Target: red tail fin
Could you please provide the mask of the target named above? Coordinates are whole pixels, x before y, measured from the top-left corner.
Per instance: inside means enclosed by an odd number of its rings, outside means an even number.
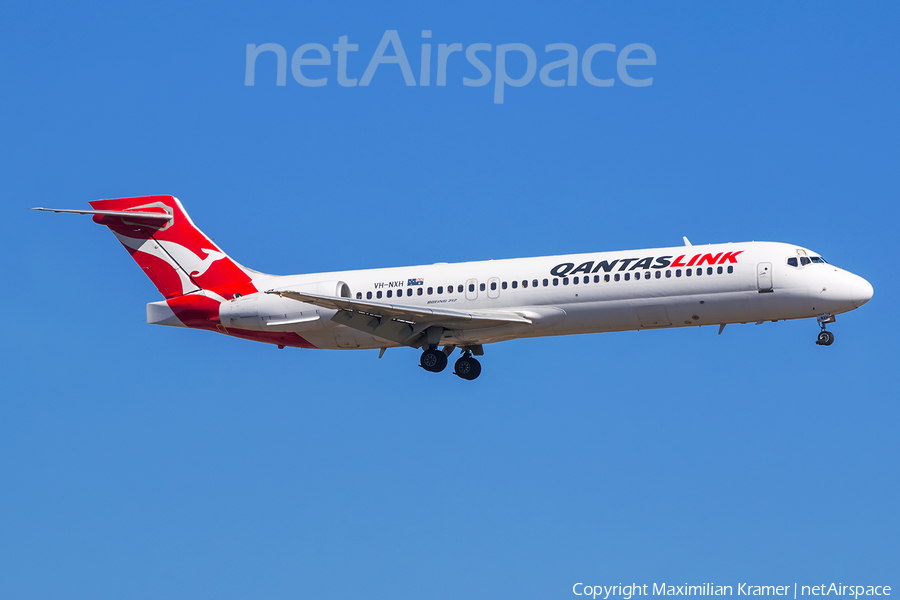
[[[169,300],[200,289],[215,293],[229,300],[236,293],[243,295],[257,291],[247,273],[193,224],[180,202],[172,196],[147,196],[93,201],[89,204],[96,210],[170,214],[173,218],[167,221],[142,219],[138,216],[133,220],[120,215],[96,215],[92,218],[97,223],[108,226],[165,297]]]

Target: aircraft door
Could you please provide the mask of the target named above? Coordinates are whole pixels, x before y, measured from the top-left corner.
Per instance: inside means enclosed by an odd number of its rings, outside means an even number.
[[[487,293],[489,298],[494,299],[498,298],[500,294],[500,281],[498,277],[493,277],[488,280],[488,284]]]
[[[465,285],[465,294],[467,300],[473,300],[477,299],[478,293],[478,281],[475,279],[469,279]]]
[[[758,264],[757,274],[758,272],[758,288],[760,292],[773,292],[772,268],[772,264],[768,262],[763,262]]]

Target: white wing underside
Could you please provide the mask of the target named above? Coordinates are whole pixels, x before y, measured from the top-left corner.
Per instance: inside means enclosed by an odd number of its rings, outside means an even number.
[[[286,290],[270,290],[266,293],[338,311],[331,319],[337,323],[404,345],[419,346],[428,329],[432,327],[449,329],[482,328],[512,324],[532,325],[532,320],[514,312],[496,311],[459,311],[450,309],[392,304]]]

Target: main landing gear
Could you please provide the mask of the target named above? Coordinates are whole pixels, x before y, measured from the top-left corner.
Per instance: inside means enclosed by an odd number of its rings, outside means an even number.
[[[480,345],[472,348],[466,347],[462,349],[463,355],[455,362],[454,369],[454,374],[465,380],[474,380],[481,374],[481,365],[479,361],[473,357],[473,349],[477,355],[481,349]],[[447,355],[453,351],[454,347],[445,347],[442,351],[435,347],[429,347],[423,351],[420,360],[420,366],[427,371],[432,372],[440,372],[445,369],[448,363]]]
[[[834,334],[826,330],[826,324],[835,322],[835,317],[829,314],[817,315],[817,321],[821,328],[821,330],[817,338],[816,344],[822,346],[829,346],[833,344],[835,339]]]
[[[420,366],[430,372],[440,372],[444,370],[449,362],[446,354],[436,348],[428,348],[422,354],[420,360]]]
[[[479,361],[473,357],[471,351],[466,349],[462,357],[457,360],[454,367],[454,373],[461,378],[467,380],[474,380],[481,374],[481,365]]]

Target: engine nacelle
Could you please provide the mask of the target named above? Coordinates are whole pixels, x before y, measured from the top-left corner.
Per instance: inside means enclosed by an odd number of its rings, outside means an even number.
[[[219,316],[223,327],[261,331],[299,331],[320,328],[329,323],[332,311],[273,294],[258,292],[220,303]],[[335,297],[352,297],[349,285],[342,281],[326,281],[287,286],[281,289]]]

